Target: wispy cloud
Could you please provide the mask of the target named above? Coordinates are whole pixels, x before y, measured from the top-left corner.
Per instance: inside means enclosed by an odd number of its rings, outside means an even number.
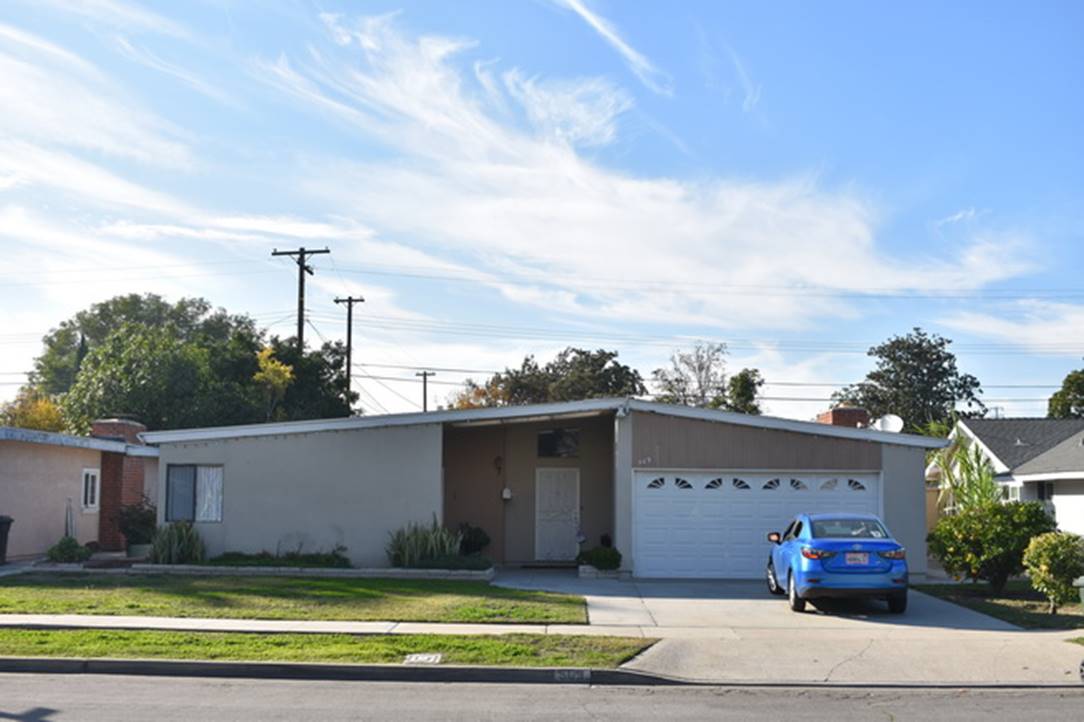
[[[732,47],[727,46],[727,51],[734,69],[735,74],[743,90],[743,97],[742,108],[745,113],[754,109],[759,102],[761,95],[761,85],[753,81],[747,69],[744,61]]]
[[[585,158],[574,142],[555,143],[553,122],[535,122],[524,128],[492,102],[490,90],[470,71],[460,71],[455,55],[472,46],[468,40],[403,35],[389,18],[336,24],[331,46],[318,52],[319,61],[280,61],[255,66],[253,72],[311,110],[328,112],[361,135],[381,139],[391,158],[364,162],[335,159],[314,162],[297,186],[327,202],[358,214],[379,233],[407,236],[434,256],[468,255],[473,265],[492,273],[491,285],[515,302],[586,318],[665,324],[700,324],[720,328],[795,328],[824,317],[859,316],[861,306],[830,293],[978,287],[1020,272],[1021,261],[1004,238],[960,244],[958,252],[937,258],[900,258],[886,253],[876,241],[877,210],[855,194],[820,187],[814,178],[801,176],[769,182],[714,178],[693,181],[633,176],[605,168]],[[577,132],[580,138],[611,139],[610,125],[593,121]],[[564,121],[612,116],[585,109],[557,114]],[[517,89],[509,98],[521,106],[546,103]],[[828,291],[818,295],[787,292],[793,285]],[[561,103],[582,96],[565,92]],[[523,275],[546,280],[524,283]],[[504,273],[521,278],[509,284]]]
[[[95,23],[132,31],[151,32],[181,38],[191,37],[189,30],[181,23],[145,8],[118,0],[34,0],[34,4],[40,7],[47,6],[54,10],[86,19]]]
[[[1084,305],[1038,299],[1025,299],[1004,306],[1001,313],[963,311],[942,318],[938,321],[944,325],[975,336],[989,338],[1040,353],[1062,353],[1067,356],[1080,357],[1080,339],[1084,337]]]
[[[239,107],[239,103],[234,97],[200,77],[195,73],[178,65],[167,61],[145,48],[135,46],[125,37],[117,36],[114,41],[119,51],[128,59],[152,69],[173,77],[197,92],[218,102],[233,107]]]
[[[629,44],[621,35],[613,23],[590,9],[585,0],[553,0],[558,4],[567,8],[575,13],[594,30],[615,50],[619,53],[635,76],[648,88],[654,92],[663,95],[672,95],[672,81],[669,75],[656,67],[652,61]]]

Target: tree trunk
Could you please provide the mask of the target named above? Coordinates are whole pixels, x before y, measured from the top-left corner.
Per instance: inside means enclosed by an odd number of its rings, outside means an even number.
[[[1055,600],[1051,599],[1050,604],[1049,612],[1052,616],[1057,614],[1057,604]]]

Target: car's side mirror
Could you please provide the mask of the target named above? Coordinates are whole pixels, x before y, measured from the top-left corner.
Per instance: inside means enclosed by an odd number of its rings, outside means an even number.
[[[767,535],[768,541],[775,544],[779,544],[781,540],[780,532],[772,532]]]

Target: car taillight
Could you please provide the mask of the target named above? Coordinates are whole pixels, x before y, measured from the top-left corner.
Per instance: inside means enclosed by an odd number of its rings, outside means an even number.
[[[801,549],[802,555],[808,559],[827,559],[835,556],[836,552],[823,550],[811,547],[805,546]]]
[[[904,547],[899,549],[879,552],[879,555],[883,558],[893,560],[903,560],[906,556]]]

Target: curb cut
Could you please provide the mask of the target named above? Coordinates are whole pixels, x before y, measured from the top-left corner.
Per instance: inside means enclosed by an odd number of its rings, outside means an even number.
[[[115,659],[2,657],[0,661],[0,673],[81,674],[230,678],[443,683],[462,682],[504,684],[570,684],[628,686],[671,686],[697,684],[631,670],[609,669],[458,666],[425,666],[298,663]]]

